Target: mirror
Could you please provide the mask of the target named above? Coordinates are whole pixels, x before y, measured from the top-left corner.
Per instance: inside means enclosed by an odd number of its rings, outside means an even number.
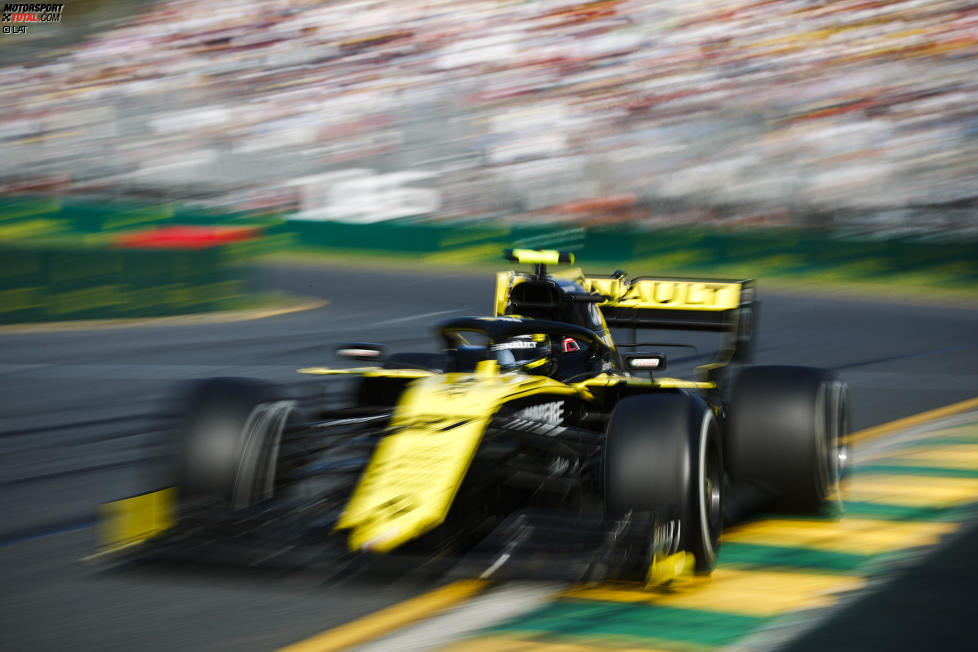
[[[633,372],[647,372],[651,375],[653,372],[665,370],[666,366],[666,354],[656,353],[631,353],[623,356],[626,371]]]
[[[378,362],[385,357],[385,349],[382,345],[362,342],[356,342],[337,347],[336,354],[341,357],[353,360],[372,362]]]

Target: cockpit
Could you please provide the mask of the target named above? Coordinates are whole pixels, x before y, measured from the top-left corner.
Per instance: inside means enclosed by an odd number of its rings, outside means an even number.
[[[439,326],[450,362],[447,371],[472,372],[478,362],[491,359],[497,362],[502,372],[516,372],[547,376],[565,382],[576,379],[580,380],[617,367],[615,353],[598,338],[594,332],[576,325],[545,320],[506,316],[497,318],[465,318],[446,321]]]
[[[601,331],[604,326],[597,304],[605,298],[589,293],[579,284],[568,280],[548,278],[531,278],[516,284],[511,288],[506,309],[506,314],[573,324],[595,331]]]

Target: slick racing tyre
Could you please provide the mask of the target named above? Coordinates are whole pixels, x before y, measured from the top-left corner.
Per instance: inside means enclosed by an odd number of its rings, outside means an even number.
[[[300,420],[294,401],[281,400],[282,394],[274,385],[254,380],[234,378],[216,378],[203,381],[191,387],[186,401],[187,409],[176,438],[172,470],[182,503],[219,501],[240,509],[271,497],[274,487],[279,447],[284,430],[290,424]]]
[[[723,521],[723,503],[724,479],[720,432],[713,413],[701,398],[684,393],[675,393],[628,397],[621,401],[613,412],[608,426],[604,462],[605,507],[609,517],[616,518],[628,513],[651,513],[655,531],[646,556],[658,552],[673,553],[684,551],[694,554],[696,571],[709,572],[716,562]]]
[[[848,456],[845,439],[848,435],[847,388],[832,372],[818,368],[787,366],[759,366],[745,368],[735,382],[729,406],[729,426],[724,450],[732,482],[748,484],[765,497],[767,507],[777,511],[805,514],[833,512],[840,507],[841,482],[845,473]]]

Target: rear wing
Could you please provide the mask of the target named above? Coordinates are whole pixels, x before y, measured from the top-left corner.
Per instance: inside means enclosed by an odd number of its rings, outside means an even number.
[[[599,305],[608,327],[615,328],[686,330],[699,330],[725,332],[730,335],[724,348],[718,355],[717,364],[731,361],[748,362],[752,355],[752,343],[756,320],[757,305],[753,280],[733,280],[657,277],[641,277],[629,280],[622,275],[607,277],[585,277],[583,285],[590,292],[606,296],[607,300]]]
[[[600,306],[609,326],[657,328],[674,328],[713,330],[727,330],[735,311],[753,302],[753,282],[749,280],[738,281],[660,277],[654,278],[640,277],[630,281],[622,277],[585,277],[585,287],[591,292],[603,295],[609,299]]]
[[[548,275],[547,265],[574,263],[573,254],[551,250],[511,249],[503,253],[506,260],[535,265],[533,274],[512,271],[497,273],[494,315],[501,316],[515,310],[523,315],[573,323],[591,328],[611,346],[610,328],[633,328],[632,342],[615,344],[619,349],[661,345],[661,343],[637,343],[637,329],[697,330],[727,333],[725,342],[713,362],[698,368],[707,377],[730,362],[750,362],[758,309],[753,280],[659,277],[640,277],[630,280],[620,270],[609,276],[586,276],[578,267]],[[531,286],[514,302],[515,289],[525,284]]]

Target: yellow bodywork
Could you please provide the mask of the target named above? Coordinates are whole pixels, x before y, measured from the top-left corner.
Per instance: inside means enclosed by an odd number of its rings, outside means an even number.
[[[575,258],[574,254],[566,252],[561,252],[554,250],[518,249],[507,250],[509,254],[508,258],[513,261],[526,264],[558,264],[564,262],[574,263]]]
[[[716,312],[738,308],[741,303],[742,284],[738,282],[707,281],[670,279],[641,279],[630,281],[624,278],[602,278],[586,277],[578,267],[554,273],[553,276],[578,283],[587,291],[607,296],[608,300],[598,305],[605,307],[632,308],[643,310],[679,310]],[[499,272],[497,276],[494,310],[497,316],[505,314],[511,289],[529,278],[516,272]]]
[[[360,480],[337,525],[337,529],[350,529],[349,549],[383,553],[425,533],[443,522],[460,487],[492,416],[505,401],[541,393],[573,395],[589,394],[586,389],[571,387],[545,377],[519,374],[499,374],[494,360],[481,363],[474,373],[450,373],[420,379],[410,384],[397,406],[390,426],[392,433],[381,441]]]
[[[391,433],[377,447],[336,527],[350,530],[348,545],[349,549],[385,553],[435,528],[444,521],[492,417],[505,402],[538,394],[579,396],[585,400],[594,400],[593,391],[623,383],[651,388],[678,388],[701,389],[713,388],[714,384],[674,379],[652,379],[603,374],[570,386],[546,377],[514,373],[499,374],[495,360],[479,363],[475,373],[449,373],[422,377],[410,384],[396,407],[390,426]],[[377,369],[363,375],[393,375],[394,370]],[[331,370],[315,369],[306,373],[323,373]]]
[[[652,378],[603,373],[572,385],[578,388],[592,390],[625,384],[630,387],[643,387],[651,389],[684,389],[703,390],[716,388],[716,383],[709,381],[699,381],[671,378]]]
[[[98,554],[114,552],[137,545],[175,526],[177,514],[177,490],[174,486],[160,490],[104,504],[100,507],[97,532],[96,533]]]
[[[741,283],[724,282],[659,279],[642,279],[627,283],[620,279],[584,278],[582,285],[588,290],[610,297],[606,305],[625,308],[707,311],[721,311],[737,308],[740,304]]]

